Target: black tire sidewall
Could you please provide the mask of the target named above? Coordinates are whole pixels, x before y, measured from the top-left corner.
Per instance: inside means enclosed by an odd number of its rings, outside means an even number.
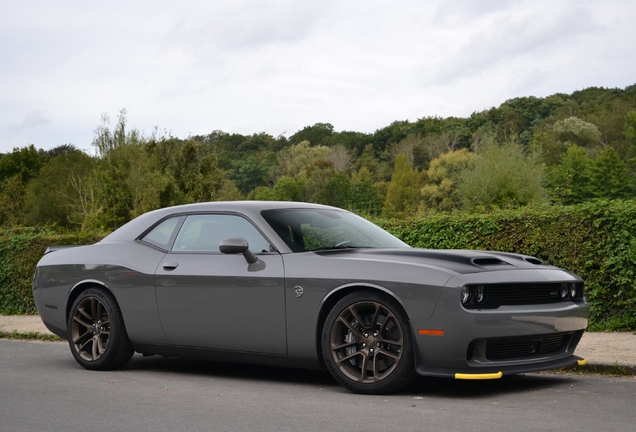
[[[321,337],[321,346],[322,354],[326,368],[339,383],[348,389],[356,393],[369,394],[386,394],[395,392],[410,384],[415,377],[413,345],[412,334],[409,321],[406,313],[399,303],[389,295],[373,291],[357,291],[342,298],[330,311],[323,326]],[[388,309],[399,319],[402,330],[404,343],[401,358],[395,370],[387,377],[376,383],[359,383],[352,380],[342,373],[334,361],[332,356],[330,338],[332,329],[336,320],[345,309],[351,305],[363,301],[370,301],[379,303]]]

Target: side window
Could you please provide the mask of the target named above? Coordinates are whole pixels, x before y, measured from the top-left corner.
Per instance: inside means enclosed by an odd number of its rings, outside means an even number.
[[[174,217],[163,221],[141,239],[143,241],[163,249],[167,249],[174,236],[176,228],[183,217]]]
[[[269,252],[270,248],[269,243],[251,223],[242,217],[233,215],[226,215],[211,214],[207,215],[191,215],[187,217],[180,231],[172,248],[173,252],[219,252],[219,245],[221,241],[228,238],[239,237],[243,238],[248,242],[250,251],[254,253]]]

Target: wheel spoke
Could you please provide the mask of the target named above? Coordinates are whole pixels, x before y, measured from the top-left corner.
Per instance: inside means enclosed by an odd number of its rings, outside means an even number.
[[[73,343],[78,344],[79,344],[82,339],[83,339],[87,336],[91,335],[92,331],[87,331],[82,334],[83,335],[76,336],[78,337],[73,338]]]
[[[348,347],[357,345],[358,343],[357,341],[353,341],[351,342],[347,342],[343,344],[339,345],[335,345],[333,342],[331,345],[332,350],[335,351],[343,349]]]
[[[364,382],[367,378],[367,372],[368,362],[369,360],[367,355],[363,355],[363,359],[361,367],[361,373],[360,377],[359,382]]]
[[[361,338],[362,336],[362,334],[353,326],[345,319],[341,316],[339,318],[338,316],[338,321],[342,323],[352,332],[357,336],[355,337]]]
[[[99,337],[95,337],[91,340],[93,340],[92,349],[92,360],[94,360],[98,359],[101,354],[99,351]]]
[[[92,326],[93,325],[84,321],[79,317],[77,315],[73,317],[73,320],[77,322],[83,326],[87,328],[91,328]]]
[[[364,324],[363,320],[360,318],[358,314],[355,310],[353,306],[355,306],[355,305],[348,307],[348,310],[356,321],[360,324],[359,325],[366,329],[368,328],[364,325]],[[341,316],[342,318],[342,313]]]
[[[85,310],[84,308],[78,308],[78,312],[83,315],[83,316],[89,320],[93,321],[93,317],[88,314]]]
[[[90,299],[91,312],[93,321],[97,320],[99,316],[98,317],[97,310],[98,300],[93,298]]]
[[[360,352],[357,351],[340,359],[336,359],[337,363],[342,363],[352,359],[356,356],[362,355],[364,355]]]
[[[375,304],[376,308],[375,312],[371,321],[371,328],[372,330],[376,330],[375,328],[378,323],[378,321],[377,323],[380,314],[381,308],[381,307],[379,304]]]
[[[401,355],[401,353],[393,353],[387,350],[378,350],[376,357],[379,355],[383,355],[387,357],[389,357],[397,361],[398,360],[400,359]]]

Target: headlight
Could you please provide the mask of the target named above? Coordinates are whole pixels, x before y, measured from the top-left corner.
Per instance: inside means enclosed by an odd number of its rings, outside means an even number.
[[[486,301],[486,287],[482,285],[476,287],[475,298],[476,302],[480,304]]]
[[[572,299],[576,299],[579,297],[579,293],[578,288],[576,284],[572,283],[571,285],[570,283],[570,296]]]
[[[562,299],[564,299],[564,300],[568,298],[570,291],[570,284],[562,283],[564,284],[561,284],[560,294]]]
[[[462,304],[467,304],[470,302],[471,298],[471,292],[468,286],[463,286],[461,290],[461,300]]]

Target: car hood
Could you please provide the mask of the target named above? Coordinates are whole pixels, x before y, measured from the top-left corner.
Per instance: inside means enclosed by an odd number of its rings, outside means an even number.
[[[535,257],[524,255],[501,252],[495,252],[468,250],[440,250],[409,248],[399,248],[383,249],[365,248],[355,249],[342,249],[319,251],[313,252],[324,257],[348,259],[401,262],[407,264],[423,264],[441,269],[463,274],[521,269],[554,269],[555,267],[545,263]]]

